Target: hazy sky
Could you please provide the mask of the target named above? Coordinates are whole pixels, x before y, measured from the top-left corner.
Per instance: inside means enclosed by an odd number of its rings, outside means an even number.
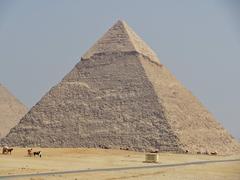
[[[0,82],[4,85],[17,97],[30,108],[54,85],[60,81],[73,67],[79,60],[81,56],[103,33],[119,19],[125,20],[155,51],[163,64],[167,66],[186,87],[191,90],[214,115],[235,137],[240,138],[240,43],[240,1],[234,0],[223,1],[208,0],[190,1],[130,0],[106,0],[66,1],[42,0],[22,1],[0,0]]]

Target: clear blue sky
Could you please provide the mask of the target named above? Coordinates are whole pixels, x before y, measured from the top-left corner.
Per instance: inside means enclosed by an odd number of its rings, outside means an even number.
[[[240,1],[234,0],[225,1],[221,0],[179,1],[143,0],[98,0],[72,1],[24,0],[19,1],[9,0],[0,0],[0,82],[4,85],[17,97],[30,108],[54,85],[60,81],[73,67],[86,50],[111,26],[119,19],[125,20],[155,51],[163,64],[167,66],[187,88],[191,90],[215,116],[235,137],[240,138],[240,55]]]

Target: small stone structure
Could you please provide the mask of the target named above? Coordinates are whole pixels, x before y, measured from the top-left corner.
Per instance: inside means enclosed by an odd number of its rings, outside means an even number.
[[[149,153],[145,154],[145,162],[150,163],[158,163],[159,161],[159,154],[155,153]]]

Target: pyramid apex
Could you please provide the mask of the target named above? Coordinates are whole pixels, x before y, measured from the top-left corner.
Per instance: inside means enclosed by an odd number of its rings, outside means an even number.
[[[118,20],[94,45],[83,55],[84,60],[85,59],[89,59],[92,55],[100,53],[113,52],[129,52],[134,51],[144,55],[148,57],[152,60],[159,63],[159,61],[156,55],[150,47],[140,38],[124,20]]]
[[[119,24],[126,24],[126,21],[122,19],[118,19],[114,24],[113,26]]]
[[[123,24],[125,21],[121,19],[117,20],[117,22],[115,24],[119,23]]]

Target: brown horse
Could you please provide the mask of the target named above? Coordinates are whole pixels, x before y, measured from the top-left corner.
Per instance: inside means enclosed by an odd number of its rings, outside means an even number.
[[[13,148],[10,148],[5,146],[4,148],[3,146],[2,154],[6,154],[10,153],[11,156],[11,152],[13,151]]]
[[[30,156],[31,158],[32,154],[32,148],[27,150],[28,156]]]

